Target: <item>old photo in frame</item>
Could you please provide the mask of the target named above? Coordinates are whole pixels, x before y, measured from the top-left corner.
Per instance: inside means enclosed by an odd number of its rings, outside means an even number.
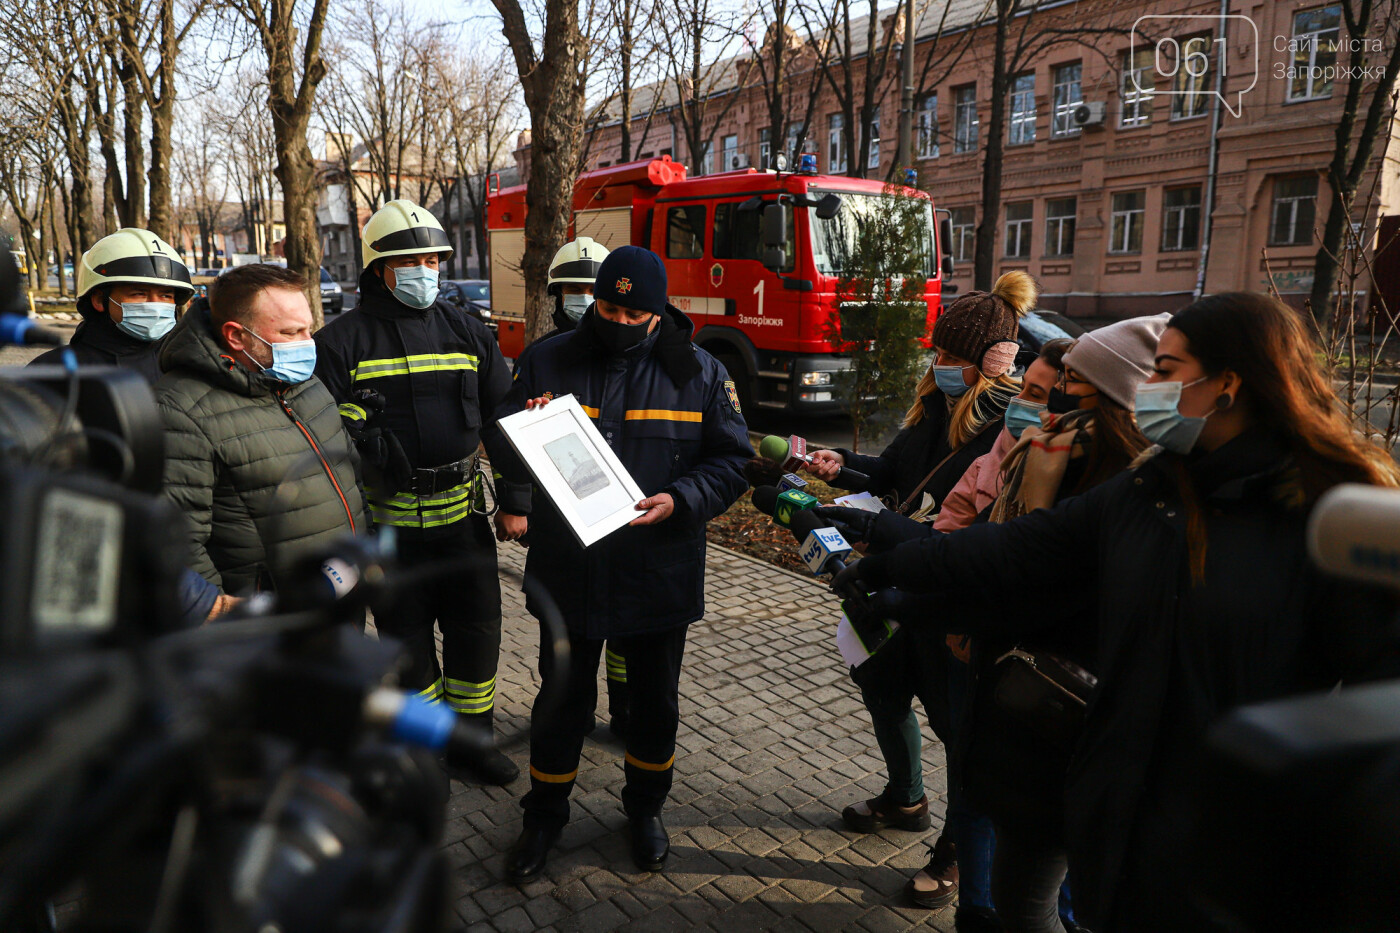
[[[547,494],[583,548],[590,545],[641,515],[634,506],[646,497],[572,394],[555,398],[543,407],[519,412],[498,421],[503,433],[531,472],[537,486]]]

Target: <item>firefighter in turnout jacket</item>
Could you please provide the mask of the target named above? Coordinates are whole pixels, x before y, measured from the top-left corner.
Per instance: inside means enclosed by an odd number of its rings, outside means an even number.
[[[548,398],[572,392],[644,493],[635,521],[583,550],[546,496],[535,495],[528,517],[504,502],[498,524],[510,531],[532,525],[526,579],[544,587],[562,611],[569,631],[571,659],[558,714],[532,716],[530,762],[531,789],[524,799],[524,831],[507,858],[507,876],[517,884],[537,876],[568,817],[570,795],[596,699],[598,662],[605,640],[625,656],[632,703],[626,737],[624,804],[629,820],[633,860],[641,870],[660,870],[670,846],[660,813],[671,788],[678,721],[678,683],[687,627],[704,614],[705,522],[727,509],[747,487],[740,468],[753,455],[734,387],[720,363],[691,343],[693,324],[666,300],[666,273],[659,256],[638,246],[614,249],[599,269],[592,305],[571,332],[537,344],[517,362],[514,386],[498,417],[548,403]],[[541,652],[541,696],[554,693],[554,656]],[[499,464],[507,479],[524,483],[529,475],[513,452]]]
[[[375,621],[378,631],[404,642],[412,660],[403,685],[441,702],[491,733],[501,626],[501,600],[494,539],[485,512],[485,480],[476,457],[481,441],[495,463],[504,442],[491,415],[510,387],[510,375],[494,338],[485,325],[438,298],[438,263],[453,253],[445,232],[436,217],[412,202],[395,199],[373,214],[363,229],[359,306],[317,333],[317,374],[331,391],[364,462],[366,492],[374,525],[395,528],[400,563],[409,568],[458,559],[471,569],[437,577]],[[474,769],[488,783],[507,784],[518,775],[518,768],[499,751]],[[435,620],[442,636],[442,663],[439,667],[434,635]],[[497,494],[510,497],[508,483]]]
[[[547,292],[554,301],[553,321],[556,328],[537,340],[520,355],[525,360],[534,346],[559,334],[571,332],[593,301],[594,283],[601,263],[609,254],[609,250],[587,236],[568,242],[557,251],[551,262],[547,282]],[[615,645],[609,644],[604,649],[610,732],[618,739],[625,738],[629,698],[625,660]],[[511,532],[505,529],[508,522],[504,513],[498,513],[498,539],[512,540],[524,531]]]

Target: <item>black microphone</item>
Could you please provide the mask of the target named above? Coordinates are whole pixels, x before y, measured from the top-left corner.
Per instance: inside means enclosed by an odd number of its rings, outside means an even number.
[[[37,325],[25,315],[17,314],[0,314],[0,346],[9,345],[38,345],[63,346],[65,342],[61,333],[55,330]]]

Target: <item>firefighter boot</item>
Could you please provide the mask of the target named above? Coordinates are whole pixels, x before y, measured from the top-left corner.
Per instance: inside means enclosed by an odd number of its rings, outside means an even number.
[[[490,748],[467,759],[455,760],[449,759],[448,764],[453,771],[464,770],[483,783],[498,786],[508,785],[519,776],[519,767],[493,744]],[[492,711],[478,714],[459,714],[470,726],[481,731],[488,739],[493,738]]]

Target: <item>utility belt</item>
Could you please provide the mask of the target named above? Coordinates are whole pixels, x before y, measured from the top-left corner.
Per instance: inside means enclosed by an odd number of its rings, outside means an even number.
[[[452,524],[472,514],[491,515],[497,510],[496,495],[489,476],[480,464],[480,459],[476,454],[447,464],[413,470],[404,490],[387,497],[370,496],[371,514],[376,524],[415,528],[430,528]]]

